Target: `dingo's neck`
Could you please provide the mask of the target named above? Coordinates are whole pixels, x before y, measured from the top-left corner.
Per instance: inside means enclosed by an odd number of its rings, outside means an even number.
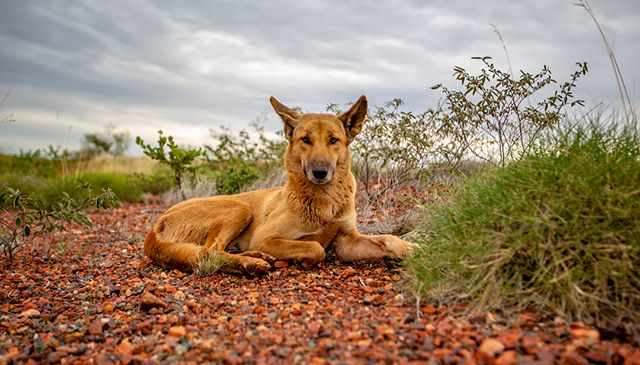
[[[321,185],[314,184],[304,176],[289,174],[288,180],[283,189],[283,193],[289,203],[289,207],[306,220],[318,224],[323,225],[331,222],[339,218],[352,211],[355,207],[355,179],[348,165],[341,168],[342,171],[336,171],[336,176],[328,183]]]

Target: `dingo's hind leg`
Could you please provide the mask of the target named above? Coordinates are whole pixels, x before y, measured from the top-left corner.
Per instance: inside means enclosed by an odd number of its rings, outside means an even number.
[[[163,216],[149,233],[144,245],[144,251],[147,256],[164,266],[178,268],[191,271],[197,269],[201,262],[215,255],[226,259],[246,273],[252,275],[258,275],[266,273],[271,267],[272,257],[266,254],[255,254],[249,253],[233,254],[225,251],[230,243],[236,238],[252,223],[252,212],[249,204],[230,199],[201,201],[196,204],[186,204],[182,206],[177,206]]]

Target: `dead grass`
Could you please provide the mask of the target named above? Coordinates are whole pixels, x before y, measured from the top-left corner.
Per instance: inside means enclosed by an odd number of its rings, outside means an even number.
[[[146,156],[123,156],[101,155],[88,160],[88,161],[80,161],[76,167],[76,173],[119,173],[132,174],[136,173],[147,174],[151,174],[159,169],[159,164]]]

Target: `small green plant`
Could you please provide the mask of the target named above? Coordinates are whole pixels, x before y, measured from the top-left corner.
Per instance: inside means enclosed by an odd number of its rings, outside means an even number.
[[[417,251],[406,263],[415,291],[422,297],[437,301],[468,301],[474,311],[499,310],[507,313],[533,307],[544,313],[560,315],[573,320],[608,322],[618,325],[638,322],[640,318],[640,200],[640,146],[633,130],[611,127],[594,126],[561,132],[559,136],[544,138],[542,143],[520,160],[490,170],[466,183],[452,202],[433,210]]]
[[[5,188],[0,193],[0,210],[8,215],[0,217],[0,245],[6,260],[12,261],[15,254],[21,250],[25,245],[36,237],[43,236],[55,231],[65,231],[64,223],[75,223],[87,226],[91,224],[84,212],[86,208],[92,207],[105,209],[118,205],[118,200],[109,189],[103,191],[99,194],[81,200],[75,199],[67,193],[63,193],[56,203],[52,205],[47,204],[42,198],[36,195],[28,194],[12,188]],[[77,183],[76,189],[93,190],[87,184]]]
[[[188,149],[184,149],[176,145],[172,136],[164,136],[162,131],[158,130],[158,146],[153,146],[145,143],[140,136],[136,136],[136,144],[142,148],[144,154],[153,159],[167,166],[173,171],[175,182],[178,188],[182,193],[184,178],[187,173],[195,174],[196,168],[194,161],[199,157],[204,155],[202,148]],[[183,199],[187,199],[183,192]]]
[[[197,276],[203,277],[207,277],[212,275],[218,272],[226,272],[228,273],[233,272],[233,266],[230,260],[217,254],[212,254],[214,255],[209,255],[204,259],[199,260],[197,266],[194,270]]]
[[[173,178],[170,171],[156,171],[155,173],[149,174],[136,173],[131,176],[132,181],[142,192],[147,193],[154,195],[159,195],[170,190],[172,185]]]

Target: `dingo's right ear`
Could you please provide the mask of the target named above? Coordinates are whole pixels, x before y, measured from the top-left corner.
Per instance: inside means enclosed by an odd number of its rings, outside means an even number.
[[[284,129],[284,137],[290,142],[293,136],[293,132],[295,128],[299,122],[298,119],[301,115],[294,110],[289,108],[278,101],[275,97],[271,96],[269,101],[276,112],[281,118],[285,124]]]

